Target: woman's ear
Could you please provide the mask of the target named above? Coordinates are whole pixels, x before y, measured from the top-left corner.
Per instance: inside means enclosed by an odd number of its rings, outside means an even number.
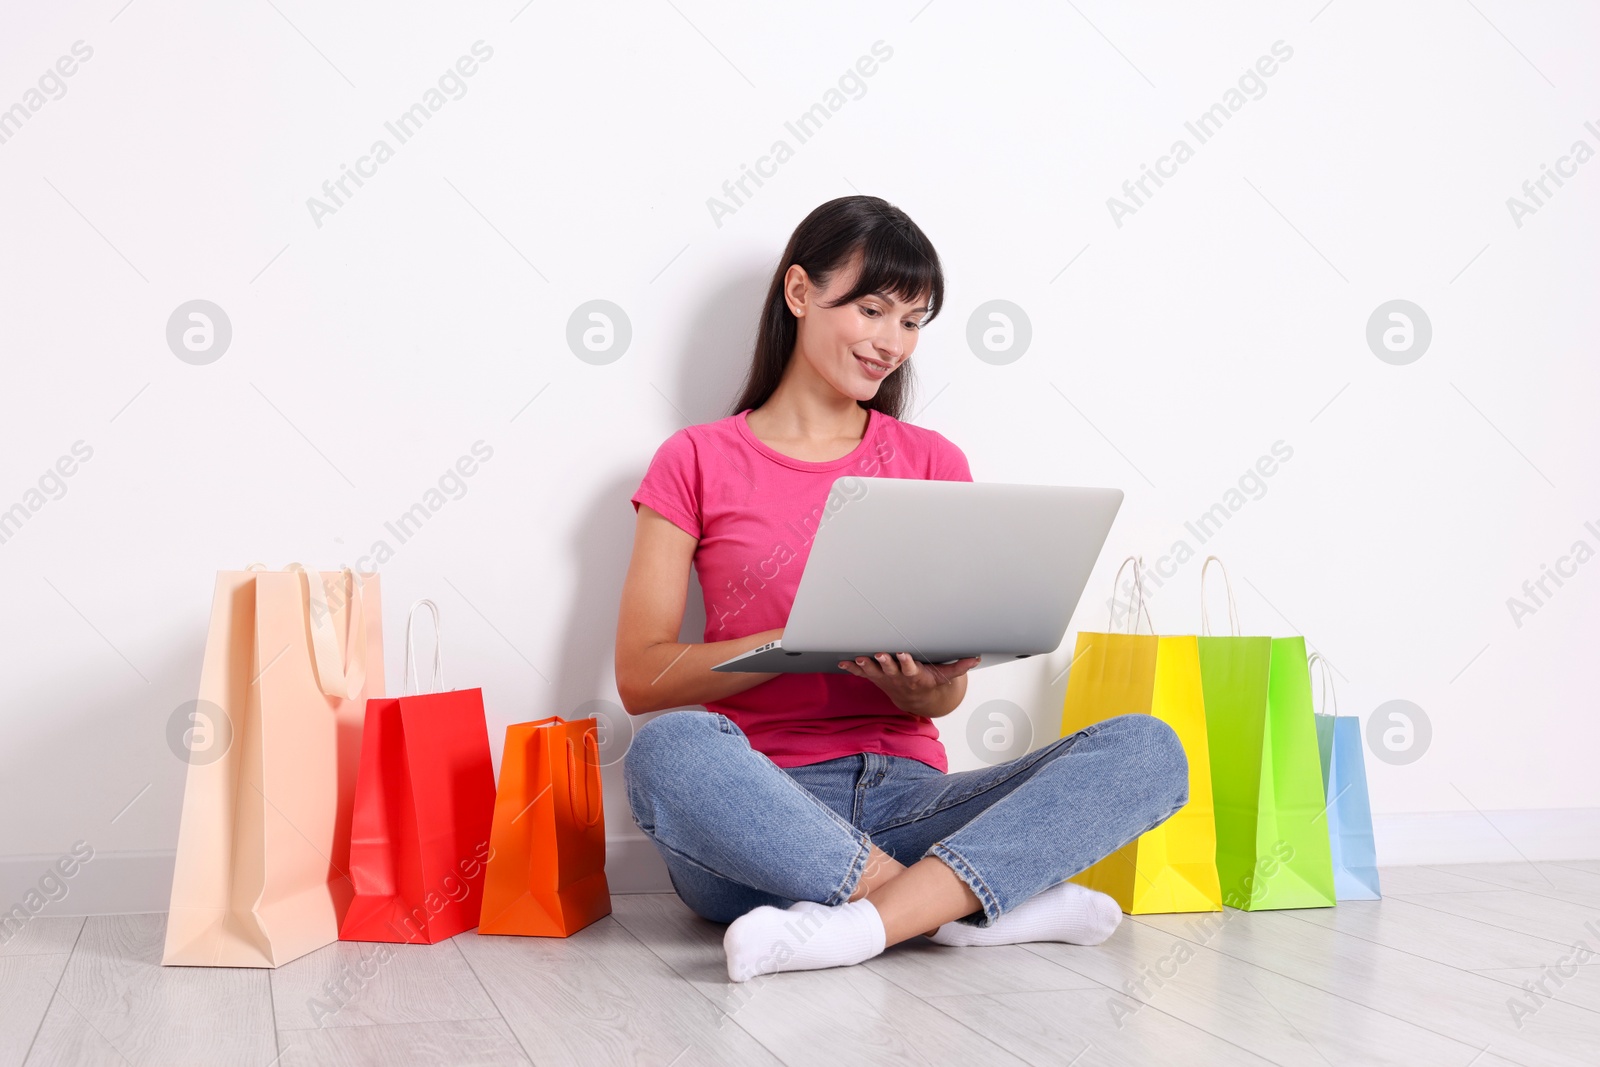
[[[785,275],[784,290],[785,300],[792,314],[799,318],[803,318],[806,311],[811,283],[807,272],[798,264],[792,264]]]

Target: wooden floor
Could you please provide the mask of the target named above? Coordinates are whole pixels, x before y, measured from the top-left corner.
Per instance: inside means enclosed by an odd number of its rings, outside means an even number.
[[[1382,873],[1387,900],[1316,911],[1130,918],[1106,945],[1090,949],[1057,944],[964,949],[904,944],[861,966],[763,977],[739,986],[726,981],[718,926],[698,919],[671,895],[616,896],[613,915],[567,940],[466,935],[434,946],[333,945],[276,970],[160,968],[164,915],[36,919],[0,952],[0,1063],[144,1065],[472,1064],[922,1064],[1337,1065],[1594,1065],[1600,1062],[1600,861],[1391,868]],[[1542,981],[1550,996],[1529,993],[1522,983]],[[1598,954],[1573,960],[1577,943]]]

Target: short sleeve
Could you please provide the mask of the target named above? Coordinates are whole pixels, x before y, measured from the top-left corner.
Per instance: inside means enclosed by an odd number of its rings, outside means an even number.
[[[658,448],[647,469],[639,488],[631,499],[636,511],[640,504],[648,506],[697,539],[701,536],[700,476],[696,445],[686,429],[677,431]]]
[[[933,459],[934,479],[972,482],[973,478],[967,458],[962,450],[946,438],[932,430],[936,446]]]

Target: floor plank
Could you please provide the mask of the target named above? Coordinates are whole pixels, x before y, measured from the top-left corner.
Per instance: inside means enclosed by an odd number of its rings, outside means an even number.
[[[34,1040],[69,958],[66,953],[48,955],[21,955],[0,957],[0,1064],[22,1064]]]
[[[44,955],[67,954],[71,952],[85,921],[83,917],[34,917],[0,944],[0,957],[19,955]]]
[[[1248,920],[1244,913],[1231,910],[1189,926],[1200,938],[1196,944],[1139,921],[1128,921],[1106,944],[1090,948],[1050,943],[1030,944],[1029,950],[1128,994],[1131,998],[1278,1063],[1316,1062],[1319,1056],[1332,1062],[1411,1067],[1416,1064],[1467,1063],[1479,1049],[1327,992],[1230,957],[1205,946],[1225,925]]]
[[[916,939],[861,965],[729,982],[720,943],[726,927],[699,919],[672,894],[617,895],[613,915],[568,939],[463,936],[436,946],[333,945],[276,970],[160,967],[164,917],[36,918],[0,949],[0,1067],[10,1064],[208,1065],[482,1063],[635,1063],[668,1067],[726,1063],[820,1067],[849,1062],[944,1065],[1089,1064],[1447,1064],[1459,1067],[1593,1067],[1600,1028],[1600,955],[1572,968],[1577,941],[1600,950],[1600,912],[1584,903],[1600,871],[1564,864],[1485,864],[1384,870],[1387,899],[1308,911],[1133,917],[1105,945],[1089,948],[1051,943],[978,949],[949,949]]]
[[[502,1065],[531,1063],[504,1021],[499,1018],[478,1020],[440,1020],[423,1023],[353,1026],[285,1032],[282,1056],[275,1067],[389,1067],[396,1064],[449,1064],[453,1067],[498,1067]]]
[[[274,1010],[280,1037],[289,1030],[498,1018],[498,1012],[455,945],[447,941],[434,945],[339,942],[294,960],[271,973]]]
[[[1561,866],[1593,874],[1600,875],[1600,859],[1580,859],[1576,860],[1570,860],[1554,861],[1554,865]]]
[[[727,927],[700,919],[671,894],[619,897],[614,903],[620,921],[686,981],[781,1060],[790,1065],[831,1065],[870,1058],[872,1062],[946,1064],[961,1067],[976,1063],[1012,1064],[1020,1062],[984,1037],[941,1012],[874,969],[859,967],[766,975],[738,985],[728,981],[720,937]],[[902,949],[897,945],[873,963],[892,957]]]
[[[1405,866],[1380,868],[1380,884],[1384,897],[1402,897],[1443,892],[1491,891],[1494,885],[1457,873],[1450,867]]]
[[[1098,988],[1099,983],[1019,945],[962,948],[937,945],[920,937],[904,943],[866,963],[866,967],[918,997]]]
[[[1271,1062],[1118,992],[1103,988],[1021,993],[929,997],[929,1002],[1029,1063],[1059,1067],[1147,1067],[1152,1064],[1182,1064],[1186,1067],[1247,1067]]]
[[[1534,1010],[1545,997],[1584,1008],[1600,1014],[1600,964],[1592,962],[1588,965],[1574,967],[1554,960],[1551,966],[1542,968],[1484,970],[1476,973],[1514,986],[1516,990],[1509,995]]]
[[[1541,939],[1552,947],[1536,960],[1526,961],[1526,965],[1534,966],[1566,953],[1576,940],[1586,940],[1594,951],[1600,952],[1600,907],[1589,907],[1566,900],[1510,890],[1500,890],[1483,893],[1437,894],[1416,898],[1412,904],[1499,929]],[[1502,966],[1518,966],[1515,962]]]
[[[1493,894],[1433,894],[1411,900],[1392,897],[1382,901],[1351,901],[1330,909],[1308,909],[1295,913],[1300,919],[1463,970],[1540,965],[1562,951],[1561,945],[1542,937],[1502,928],[1440,908],[1439,901],[1451,899],[1466,901]]]
[[[684,981],[612,916],[608,916],[568,938],[487,936],[469,932],[453,939],[525,1051],[535,1049],[540,1065],[614,1063],[673,1065],[680,1067],[701,1063],[776,1064],[780,1061]]]
[[[1547,1067],[1593,1067],[1594,1035],[1600,1031],[1600,1015],[1566,1004],[1546,1004],[1534,1024],[1521,1024],[1508,1007],[1509,992],[1505,984],[1386,945],[1374,943],[1289,912],[1257,912],[1241,916],[1202,943],[1179,916],[1145,916],[1140,921],[1175,936],[1210,946],[1213,950],[1370,1008],[1517,1063]]]
[[[1020,1064],[993,1041],[866,968],[848,967],[762,976],[742,985],[751,987],[748,1000],[735,1008],[731,1019],[789,1067],[826,1067],[853,1062],[890,1065],[936,1064],[957,1067],[973,1064]]]
[[[163,1067],[194,1064],[206,1067],[221,1063],[267,1063],[277,1056],[268,973],[261,969],[162,967],[160,963],[165,935],[164,914],[93,917],[87,918],[27,1062],[31,1064],[114,1064]]]
[[[1553,863],[1516,862],[1457,865],[1446,868],[1449,872],[1502,889],[1518,890],[1538,896],[1553,897],[1588,907],[1592,910],[1600,910],[1600,874]]]

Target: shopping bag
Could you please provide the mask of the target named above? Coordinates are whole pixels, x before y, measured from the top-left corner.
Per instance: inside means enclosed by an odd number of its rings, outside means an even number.
[[[335,940],[353,890],[344,868],[364,706],[368,698],[384,692],[379,577],[345,570],[325,575],[292,563],[284,572],[251,569],[218,573],[192,724],[212,741],[206,748],[190,747],[163,959],[169,965],[276,967]]]
[[[606,853],[597,723],[593,717],[570,722],[554,717],[507,727],[479,929],[479,933],[566,937],[612,912],[605,867]]]
[[[495,784],[481,689],[445,691],[438,609],[431,600],[418,600],[407,615],[404,674],[406,695],[368,701],[353,810],[348,869],[356,894],[340,926],[340,940],[434,944],[477,925],[495,798]],[[416,612],[425,606],[432,616],[435,636],[432,692],[419,694],[413,637]]]
[[[1327,660],[1315,651],[1308,659],[1308,668],[1315,666],[1321,671],[1323,700],[1322,711],[1315,715],[1324,792],[1324,818],[1328,829],[1336,900],[1377,900],[1381,895],[1369,795],[1365,772],[1360,721],[1355,717],[1338,716],[1336,693]]]
[[[1222,900],[1215,858],[1216,844],[1206,726],[1195,636],[1161,637],[1136,633],[1139,618],[1150,619],[1144,602],[1141,561],[1129,558],[1118,571],[1114,584],[1119,588],[1123,569],[1133,564],[1134,599],[1127,633],[1116,633],[1114,619],[1104,633],[1079,632],[1062,710],[1061,737],[1120,714],[1150,714],[1174,728],[1189,758],[1189,802],[1164,823],[1073,877],[1071,881],[1108,894],[1129,914],[1220,911]]]
[[[1324,907],[1335,904],[1329,837],[1323,821],[1322,782],[1304,638],[1239,637],[1238,617],[1230,582],[1227,589],[1231,636],[1212,636],[1204,604],[1205,573],[1216,556],[1203,563],[1201,580],[1202,628],[1198,649],[1209,740],[1217,838],[1217,863],[1226,905],[1246,910]]]

